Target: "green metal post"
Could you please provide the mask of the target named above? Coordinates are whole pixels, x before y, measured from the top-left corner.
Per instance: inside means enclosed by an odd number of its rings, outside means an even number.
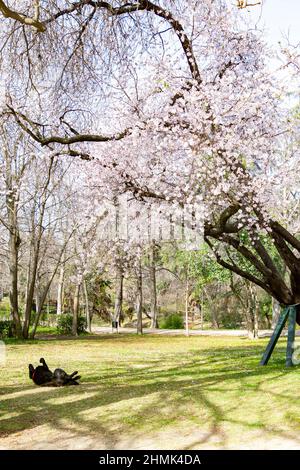
[[[273,333],[268,344],[264,354],[261,360],[260,365],[267,365],[276,344],[284,327],[289,316],[290,308],[294,308],[289,306],[282,311],[279,318]]]
[[[294,349],[295,334],[296,326],[296,322],[297,310],[296,306],[291,306],[289,310],[289,314],[288,333],[287,345],[286,354],[286,366],[289,367],[293,366],[293,358],[292,360]]]

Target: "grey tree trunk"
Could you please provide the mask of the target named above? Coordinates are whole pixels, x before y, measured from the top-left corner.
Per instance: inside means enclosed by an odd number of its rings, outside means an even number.
[[[122,267],[119,266],[117,269],[116,276],[116,287],[115,304],[114,308],[113,321],[121,322],[120,321],[120,319],[122,315],[123,297],[123,284],[124,276]]]
[[[6,205],[8,221],[9,235],[9,261],[8,259],[10,278],[10,289],[9,293],[10,305],[10,310],[14,325],[15,333],[18,338],[22,337],[22,327],[19,310],[18,297],[18,281],[19,259],[19,249],[21,242],[18,226],[17,215],[17,208],[15,194],[13,193],[6,197]],[[8,173],[8,177],[7,184],[9,188],[12,185],[11,172],[9,165],[7,169]]]
[[[141,256],[139,253],[138,257],[137,276],[137,293],[136,306],[137,326],[137,333],[139,334],[143,334],[142,315],[143,302],[142,283],[142,269],[141,260]]]
[[[13,321],[15,334],[18,338],[22,338],[22,327],[21,318],[19,310],[18,296],[19,252],[21,241],[19,232],[18,217],[18,207],[19,197],[16,189],[19,185],[24,169],[24,164],[17,163],[18,160],[17,153],[11,151],[9,147],[5,128],[1,125],[1,135],[3,138],[1,144],[2,153],[4,157],[5,164],[3,169],[5,174],[6,194],[5,201],[7,217],[7,225],[4,221],[4,224],[8,230],[8,262],[10,282],[9,294],[10,306],[10,315]],[[16,138],[15,143],[18,144],[18,138]]]
[[[89,302],[87,286],[86,280],[84,280],[83,283],[83,288],[85,303],[85,307],[86,323],[86,327],[87,331],[91,333],[91,318],[89,308]]]
[[[72,334],[73,336],[77,336],[78,334],[78,321],[79,309],[79,305],[80,289],[81,285],[78,283],[77,285],[76,283],[73,301],[73,315],[72,330]]]
[[[63,300],[64,284],[64,280],[65,268],[63,264],[60,269],[58,284],[57,295],[57,315],[61,315],[63,312]]]
[[[154,329],[158,328],[158,322],[157,318],[158,314],[157,299],[157,295],[156,274],[157,252],[157,247],[154,241],[151,245],[150,258],[150,290],[151,302],[150,309],[151,323],[150,327]]]
[[[10,300],[10,310],[14,325],[15,333],[18,338],[22,337],[22,328],[20,316],[19,312],[18,295],[18,261],[19,253],[20,239],[17,231],[13,230],[9,235],[9,262],[10,284],[9,298]]]
[[[24,317],[23,332],[23,337],[27,340],[29,333],[29,329],[31,317],[32,308],[34,296],[37,272],[38,260],[39,260],[39,256],[40,238],[35,249],[34,248],[32,269],[28,268],[28,286],[26,298]]]
[[[41,302],[41,280],[39,275],[37,275],[35,291],[35,298],[36,312],[40,311],[41,310],[40,306]]]

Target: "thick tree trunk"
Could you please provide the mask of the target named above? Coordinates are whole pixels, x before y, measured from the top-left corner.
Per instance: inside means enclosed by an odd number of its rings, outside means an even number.
[[[85,279],[83,282],[83,288],[85,304],[86,325],[86,327],[87,331],[91,333],[91,317],[89,309],[89,302],[87,284]]]
[[[61,315],[63,312],[63,300],[64,284],[64,280],[65,268],[63,264],[60,269],[59,277],[58,281],[57,296],[57,315]]]
[[[10,305],[10,310],[14,325],[15,333],[18,338],[22,337],[22,328],[20,316],[19,312],[18,297],[18,255],[19,251],[20,239],[18,234],[15,230],[12,232],[10,232],[9,239],[9,261],[10,283],[10,289],[9,293]]]
[[[72,334],[73,336],[77,336],[78,334],[78,323],[79,307],[80,289],[81,285],[80,284],[76,284],[73,301],[73,315],[72,330]]]
[[[150,327],[154,329],[158,328],[158,322],[157,317],[158,313],[157,304],[157,296],[156,273],[157,251],[157,249],[154,241],[151,245],[150,260],[150,269],[149,267],[150,275],[150,294],[151,298],[150,309],[151,324]]]
[[[11,155],[4,139],[2,151],[5,163],[4,170],[7,192],[5,200],[7,216],[7,227],[9,236],[8,247],[8,259],[10,282],[9,296],[10,304],[10,315],[12,318],[14,326],[14,333],[18,338],[22,338],[22,326],[19,309],[18,296],[18,282],[19,260],[19,249],[21,242],[18,224],[18,197],[14,186],[18,178],[17,174],[15,172],[17,166],[15,161],[16,155]]]

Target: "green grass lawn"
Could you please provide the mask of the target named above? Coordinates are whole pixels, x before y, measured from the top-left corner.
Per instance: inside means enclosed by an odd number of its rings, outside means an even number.
[[[300,380],[299,367],[285,369],[285,340],[280,341],[267,367],[257,365],[268,340],[251,341],[244,339],[224,337],[172,337],[124,335],[111,335],[65,340],[8,341],[6,366],[0,366],[0,448],[118,449],[135,448],[149,449],[248,448],[300,448],[300,412],[299,400]],[[79,387],[57,388],[38,388],[28,379],[27,364],[32,361],[36,366],[40,357],[45,357],[51,368],[62,367],[68,371],[79,370],[82,376],[82,383]]]

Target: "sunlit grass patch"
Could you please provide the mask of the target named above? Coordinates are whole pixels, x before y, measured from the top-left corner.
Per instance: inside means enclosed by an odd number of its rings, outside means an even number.
[[[153,448],[214,448],[251,447],[251,442],[257,443],[261,439],[265,439],[266,448],[272,448],[273,439],[289,440],[293,446],[299,446],[299,405],[295,393],[300,387],[299,368],[285,369],[285,340],[280,340],[268,367],[259,367],[259,360],[268,340],[250,341],[246,339],[225,337],[171,337],[153,336],[118,335],[70,340],[59,340],[26,342],[10,342],[7,346],[7,364],[1,369],[0,384],[0,427],[4,442],[15,448],[41,448],[41,443],[33,431],[42,425],[42,439],[46,447],[51,440],[51,448],[71,448],[69,441],[78,448],[85,448],[88,442],[89,448],[123,448],[127,446]],[[70,372],[77,369],[82,377],[81,386],[55,389],[36,387],[29,379],[27,369],[29,361],[37,365],[40,357],[45,357],[51,368],[61,367]]]

